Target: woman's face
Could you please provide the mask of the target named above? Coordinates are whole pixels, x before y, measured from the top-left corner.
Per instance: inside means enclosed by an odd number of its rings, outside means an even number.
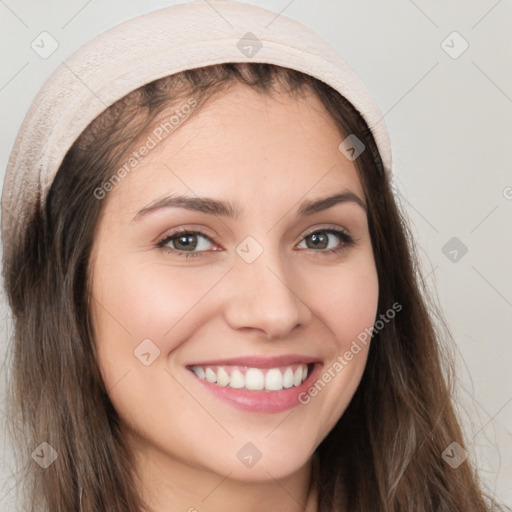
[[[272,98],[239,85],[211,102],[154,147],[106,197],[91,257],[92,283],[92,315],[101,370],[110,397],[120,417],[125,434],[143,464],[176,469],[181,476],[207,472],[245,481],[262,481],[291,475],[309,462],[314,451],[342,415],[358,386],[367,358],[368,346],[357,338],[373,326],[377,312],[378,284],[367,220],[364,193],[354,164],[337,149],[344,138],[316,96],[296,100],[283,93]]]

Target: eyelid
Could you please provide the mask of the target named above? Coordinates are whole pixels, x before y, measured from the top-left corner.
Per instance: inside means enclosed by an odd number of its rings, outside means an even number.
[[[355,238],[350,231],[343,227],[339,225],[335,224],[322,224],[320,225],[314,226],[308,229],[300,235],[295,244],[296,245],[304,240],[308,236],[319,231],[329,231],[329,230],[341,232],[347,236],[355,240]]]
[[[217,236],[213,231],[203,226],[194,227],[194,225],[185,225],[173,229],[167,232],[163,235],[159,236],[155,243],[158,245],[159,244],[169,238],[183,233],[200,235],[208,239],[213,243],[220,245],[216,240]]]
[[[203,253],[214,252],[220,251],[219,249],[215,249],[200,251],[185,251],[166,246],[172,239],[179,237],[181,235],[188,234],[202,237],[206,239],[211,243],[219,247],[221,246],[209,235],[199,230],[189,229],[184,229],[178,228],[178,229],[163,236],[159,240],[156,244],[157,247],[168,251],[169,252],[177,253],[187,255],[199,255]]]

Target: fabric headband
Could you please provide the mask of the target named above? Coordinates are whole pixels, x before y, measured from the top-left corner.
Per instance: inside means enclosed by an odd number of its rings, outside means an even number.
[[[152,81],[184,70],[228,62],[254,62],[274,64],[300,71],[325,82],[344,96],[361,114],[371,130],[387,173],[391,173],[391,150],[389,138],[381,111],[364,85],[330,45],[305,26],[284,16],[257,6],[221,1],[179,4],[140,16],[122,23],[98,36],[83,46],[55,70],[36,96],[20,128],[8,162],[2,194],[2,242],[5,257],[15,240],[22,235],[37,207],[44,216],[44,204],[52,182],[67,152],[81,133],[102,111],[133,90]]]

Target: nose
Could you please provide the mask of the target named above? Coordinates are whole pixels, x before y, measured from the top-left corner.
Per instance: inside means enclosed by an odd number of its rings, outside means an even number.
[[[294,289],[294,284],[286,275],[280,261],[276,258],[272,258],[264,252],[255,262],[249,264],[240,259],[236,262],[235,267],[231,273],[231,281],[228,286],[229,290],[229,297],[225,304],[225,318],[230,327],[237,330],[253,330],[262,332],[268,340],[284,338],[296,328],[306,325],[312,317],[312,312],[305,302],[305,298],[299,296]]]

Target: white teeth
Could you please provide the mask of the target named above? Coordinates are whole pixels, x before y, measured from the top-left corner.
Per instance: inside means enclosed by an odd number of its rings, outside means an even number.
[[[205,372],[203,369],[203,368],[195,366],[193,369],[194,372],[199,378],[204,380],[205,378]]]
[[[292,387],[293,385],[293,380],[294,374],[292,368],[288,367],[290,368],[287,368],[283,376],[283,387],[287,389]]]
[[[217,376],[215,372],[210,368],[207,368],[205,374],[206,379],[208,382],[215,383],[217,380]]]
[[[229,384],[230,378],[228,373],[221,367],[220,367],[217,372],[217,384],[222,386],[226,386]]]
[[[295,370],[294,377],[294,381],[293,379],[294,386],[298,386],[301,384],[302,380],[302,369],[300,366]]]
[[[276,391],[296,387],[306,380],[308,373],[308,366],[305,364],[298,364],[295,369],[291,366],[284,368],[270,368],[265,372],[257,368],[247,368],[244,373],[237,368],[233,368],[220,366],[208,367],[193,366],[192,370],[198,378],[225,387],[226,386],[237,389]]]
[[[279,369],[270,369],[265,376],[265,389],[274,391],[283,389],[283,375]]]
[[[244,388],[245,386],[245,376],[238,370],[236,369],[231,373],[230,378],[229,386],[236,389]]]
[[[262,371],[256,368],[250,368],[246,371],[245,378],[245,387],[249,390],[262,390],[264,387],[264,375]]]

